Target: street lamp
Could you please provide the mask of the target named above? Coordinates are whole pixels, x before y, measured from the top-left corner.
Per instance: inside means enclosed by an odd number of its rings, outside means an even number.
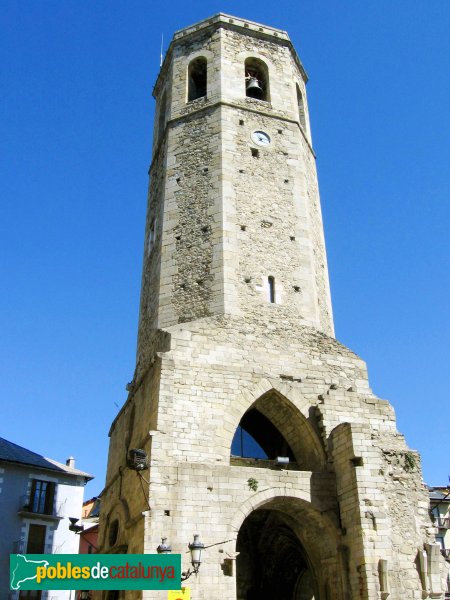
[[[182,572],[181,581],[185,581],[187,579],[193,574],[197,575],[202,561],[202,552],[205,547],[203,543],[199,540],[199,534],[195,534],[193,542],[187,544],[191,554],[191,559],[192,571],[189,567],[188,571]],[[158,554],[168,554],[172,552],[172,548],[167,542],[167,537],[163,537],[161,540],[161,544],[158,545],[157,550]]]
[[[167,537],[163,537],[161,543],[157,548],[158,555],[159,554],[168,554],[172,552],[172,548],[171,547],[167,542]]]
[[[198,574],[200,565],[202,561],[202,552],[205,546],[199,539],[199,534],[195,534],[193,542],[188,544],[188,547],[191,553],[191,562],[193,569],[193,571],[189,567],[188,571],[182,573],[181,581],[185,581],[187,579],[193,574]]]

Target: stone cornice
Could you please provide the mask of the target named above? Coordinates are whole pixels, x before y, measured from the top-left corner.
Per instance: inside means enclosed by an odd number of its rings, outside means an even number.
[[[171,62],[174,47],[180,42],[184,42],[186,38],[198,36],[200,34],[209,29],[213,30],[221,27],[236,31],[247,36],[270,40],[277,43],[288,47],[299,70],[305,83],[308,81],[308,76],[292,43],[287,32],[264,25],[229,15],[222,13],[218,14],[175,32],[164,59],[161,69],[154,86],[153,91],[154,98],[159,94],[159,89]]]

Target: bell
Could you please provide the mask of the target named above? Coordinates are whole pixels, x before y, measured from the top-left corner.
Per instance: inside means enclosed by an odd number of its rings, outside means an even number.
[[[246,83],[246,95],[253,98],[258,99],[263,99],[264,93],[259,81],[256,77],[250,77]]]

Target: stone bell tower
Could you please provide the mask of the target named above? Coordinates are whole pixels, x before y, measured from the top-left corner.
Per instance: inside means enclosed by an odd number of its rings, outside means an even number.
[[[428,516],[428,498],[421,479],[419,458],[398,434],[391,404],[374,396],[369,386],[364,361],[335,340],[319,197],[305,86],[308,78],[286,32],[221,14],[175,33],[155,86],[156,112],[148,203],[136,369],[127,400],[112,425],[106,486],[102,497],[101,552],[154,553],[163,536],[168,538],[174,552],[182,553],[183,569],[190,567],[185,545],[198,533],[206,547],[198,575],[188,580],[194,599],[356,600],[442,598],[443,567]],[[130,449],[144,449],[149,467],[139,474],[129,464]],[[165,592],[126,592],[126,598],[166,598]]]

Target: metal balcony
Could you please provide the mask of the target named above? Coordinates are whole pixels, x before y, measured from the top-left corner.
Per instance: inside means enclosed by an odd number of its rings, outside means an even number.
[[[64,518],[65,501],[55,504],[51,512],[37,512],[33,510],[32,504],[28,495],[25,495],[19,498],[18,514],[21,516],[33,517],[37,518],[50,519],[60,519]]]

